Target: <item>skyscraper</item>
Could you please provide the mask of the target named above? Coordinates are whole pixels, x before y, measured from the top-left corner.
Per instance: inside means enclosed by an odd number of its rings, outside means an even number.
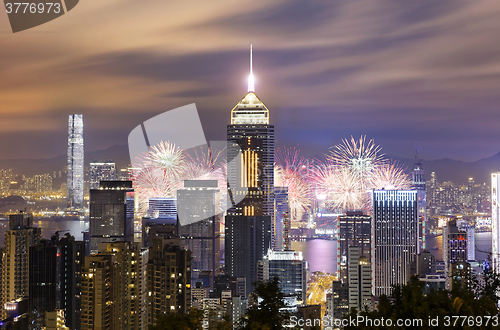
[[[356,246],[350,246],[348,251],[349,259],[349,308],[356,308],[358,312],[363,310],[366,308],[371,309],[371,265],[369,260],[367,257],[360,254],[360,248]]]
[[[417,156],[414,165],[412,174],[413,188],[417,190],[418,210],[418,238],[419,240],[417,248],[417,252],[420,253],[425,247],[426,214],[426,183],[423,169],[421,160]]]
[[[90,236],[90,248],[92,254],[98,252],[98,243],[108,242],[127,241],[133,242],[134,238],[134,226],[133,197],[132,181],[103,181],[99,189],[94,189],[90,191],[90,222],[89,226]]]
[[[492,191],[492,253],[492,267],[496,272],[500,272],[500,189],[500,172],[491,173],[492,181],[491,187]]]
[[[371,261],[372,251],[371,241],[372,229],[372,220],[370,216],[366,215],[361,211],[348,211],[346,214],[338,217],[337,244],[338,244],[337,253],[337,271],[339,280],[344,284],[348,284],[349,282],[348,277],[349,273],[348,269],[349,265],[349,247],[354,246],[359,247],[359,254],[366,257]]]
[[[446,287],[451,288],[451,283],[450,279],[452,276],[449,269],[453,269],[452,264],[455,263],[464,263],[475,258],[474,233],[474,228],[468,224],[462,228],[457,227],[457,219],[451,219],[443,229],[443,256],[445,265]]]
[[[131,242],[118,242],[101,244],[99,253],[86,257],[84,267],[82,271],[82,284],[81,329],[133,329],[142,330],[147,328],[146,313],[146,265],[148,258],[148,250],[138,248],[139,244]]]
[[[83,127],[83,116],[79,114],[69,115],[68,132],[67,173],[67,192],[68,208],[75,209],[83,209],[84,193],[84,150]]]
[[[19,299],[27,298],[29,295],[29,276],[30,246],[34,245],[39,243],[41,238],[41,228],[36,228],[32,227],[33,219],[31,214],[24,213],[20,212],[19,214],[10,215],[9,225],[9,229],[5,234],[5,241],[4,258],[2,262],[2,276],[1,281],[3,294],[1,303],[2,311],[2,320],[6,316],[4,307],[6,303]]]
[[[67,326],[72,329],[80,329],[80,323],[81,268],[84,261],[84,243],[80,241],[75,241],[73,236],[65,236],[60,239],[58,233],[49,241],[44,240],[39,244],[30,247],[29,274],[29,307],[31,324],[35,330],[42,326],[46,326],[47,313],[61,310]]]
[[[257,266],[257,262],[263,258],[271,246],[271,226],[270,217],[264,216],[227,216],[225,226],[225,272],[231,277],[246,278],[246,292],[251,293],[254,287],[253,284],[257,279],[257,275],[256,270]]]
[[[250,75],[248,83],[248,92],[245,96],[231,111],[231,123],[227,128],[227,154],[229,160],[236,160],[229,163],[227,171],[228,179],[228,192],[232,205],[227,212],[225,232],[225,251],[226,273],[231,276],[238,277],[245,277],[247,282],[247,292],[251,292],[253,287],[251,283],[255,281],[255,272],[257,261],[262,259],[268,249],[273,247],[272,240],[274,213],[274,126],[269,124],[269,110],[254,92],[254,81],[252,67],[252,54],[251,52]],[[235,198],[245,195],[241,202],[235,204]],[[240,149],[242,154],[238,157]]]
[[[376,270],[373,279],[373,284],[375,296],[379,296],[383,294],[390,295],[393,284],[406,284],[411,275],[410,270],[411,264],[415,262],[418,240],[418,218],[417,191],[413,190],[408,191],[396,190],[374,190],[373,195],[374,239],[372,243],[374,247],[374,254],[372,254],[372,264]]]
[[[268,253],[259,264],[258,271],[260,275],[258,279],[260,281],[267,281],[275,277],[278,277],[280,281],[279,285],[284,295],[285,299],[289,305],[300,305],[306,302],[307,281],[306,274],[308,266],[306,261],[303,259],[302,252],[298,251],[275,251],[269,250]]]
[[[210,287],[213,287],[213,278],[219,274],[220,270],[220,217],[218,213],[219,197],[218,180],[184,180],[184,189],[177,190],[178,212],[178,232],[181,239],[181,247],[187,250],[191,251],[192,258],[191,265],[191,285],[194,287],[201,271],[207,270],[212,272]]]
[[[275,251],[290,250],[291,248],[291,220],[289,212],[288,187],[275,187],[275,224],[274,228],[275,246]]]
[[[170,313],[177,313],[184,314],[189,311],[191,304],[191,286],[190,282],[191,274],[191,252],[182,250],[180,246],[180,239],[167,239],[160,237],[153,237],[153,246],[150,248],[149,259],[147,266],[147,310],[148,324],[155,324],[157,315],[162,315]]]
[[[239,203],[228,210],[228,216],[267,216],[274,217],[274,125],[269,125],[269,110],[254,92],[252,65],[249,81],[248,92],[245,96],[231,111],[231,124],[227,126],[228,159],[235,159],[240,149],[243,154],[228,167],[228,183],[238,182],[238,187],[228,187],[233,202],[234,196],[244,194],[245,198]]]
[[[156,218],[165,219],[172,219],[176,221],[177,217],[177,202],[176,198],[162,197],[157,197],[153,198],[149,198],[149,207],[147,213],[149,218],[158,219]]]
[[[105,162],[90,162],[89,179],[89,189],[98,189],[100,185],[100,181],[112,181],[117,180],[116,173],[116,166],[114,162],[109,160]]]
[[[118,314],[116,310],[117,306],[120,301],[119,290],[117,290],[118,266],[116,262],[116,256],[111,254],[95,254],[85,258],[85,263],[82,272],[81,311],[81,330],[108,329],[119,329]]]

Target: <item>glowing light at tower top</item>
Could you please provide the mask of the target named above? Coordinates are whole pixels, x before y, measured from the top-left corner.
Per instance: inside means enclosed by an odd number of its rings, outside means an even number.
[[[253,73],[253,53],[252,46],[251,44],[250,51],[250,72],[248,80],[248,92],[254,92],[255,90],[255,83]]]

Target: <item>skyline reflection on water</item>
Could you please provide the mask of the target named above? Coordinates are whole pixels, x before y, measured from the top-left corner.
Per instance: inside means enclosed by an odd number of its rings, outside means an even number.
[[[337,269],[337,240],[333,241],[320,239],[312,239],[314,240],[300,241],[296,241],[292,242],[292,249],[303,252],[304,259],[308,262],[311,273],[317,271],[335,273]],[[491,252],[491,232],[481,232],[475,234],[476,260],[486,260],[489,252]],[[442,241],[442,236],[436,236],[438,237],[427,238],[426,243],[427,247],[438,260],[443,260]],[[433,249],[436,245],[438,249]]]
[[[330,273],[335,273],[337,269],[337,240],[314,239],[305,241],[292,241],[292,249],[298,251],[302,251],[304,258],[308,263],[311,272],[319,271]],[[42,237],[48,239],[58,231],[60,231],[61,236],[68,232],[75,237],[76,240],[83,240],[83,231],[89,230],[89,220],[76,221],[52,220],[39,220],[35,219],[34,226],[42,228]],[[486,260],[488,254],[491,250],[491,232],[475,233],[476,260]],[[442,235],[435,237],[428,237],[426,241],[427,247],[438,260],[443,260],[442,241]],[[8,220],[0,221],[0,241],[2,246],[4,246],[4,241],[5,233],[8,229]],[[435,245],[439,248],[434,250]]]
[[[56,231],[60,231],[60,235],[63,236],[67,232],[68,232],[75,237],[75,240],[83,240],[83,233],[81,232],[88,230],[89,226],[89,220],[64,221],[66,220],[39,220],[35,218],[33,223],[35,227],[41,227],[42,237],[46,239],[50,239],[50,237],[54,235]],[[2,246],[4,246],[5,231],[8,231],[9,222],[8,220],[0,221],[0,241]]]

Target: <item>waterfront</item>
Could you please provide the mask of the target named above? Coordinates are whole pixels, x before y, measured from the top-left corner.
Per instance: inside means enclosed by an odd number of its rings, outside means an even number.
[[[311,272],[319,271],[327,273],[335,273],[337,269],[337,240],[314,239],[305,241],[292,241],[292,249],[302,252],[305,260],[307,261]],[[89,229],[89,220],[45,220],[35,219],[34,226],[42,228],[42,237],[48,239],[58,231],[63,235],[67,232],[74,236],[76,240],[83,240],[83,232]],[[476,260],[485,260],[488,254],[491,250],[491,232],[481,232],[475,234]],[[442,241],[442,236],[436,236],[427,238],[426,245],[433,255],[439,260],[443,260]],[[0,240],[2,247],[4,242],[5,231],[8,230],[8,220],[2,220],[0,223]],[[434,250],[435,245],[438,249]]]
[[[41,232],[43,238],[48,239],[58,231],[63,235],[67,232],[74,236],[76,240],[83,240],[83,232],[89,229],[89,220],[43,220],[35,218],[34,222],[34,226],[42,228]],[[0,241],[2,246],[4,245],[4,241],[5,233],[8,229],[9,221],[7,220],[2,220],[0,223]]]
[[[298,251],[302,251],[305,259],[308,262],[310,271],[313,272],[318,271],[332,273],[336,272],[337,268],[337,241],[333,240],[313,239],[314,240],[300,241],[296,241],[292,242],[292,248]],[[489,252],[491,251],[491,232],[481,232],[475,234],[476,260],[486,260]],[[443,260],[442,242],[442,235],[430,238],[427,238],[426,245],[433,255],[439,260]],[[433,249],[436,245],[437,249]]]

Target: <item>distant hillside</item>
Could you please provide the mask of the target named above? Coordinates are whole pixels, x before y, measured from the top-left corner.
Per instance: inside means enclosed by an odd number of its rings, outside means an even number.
[[[15,174],[23,174],[29,176],[38,174],[51,173],[54,171],[65,171],[67,166],[67,155],[62,155],[49,159],[24,159],[4,160],[0,160],[0,169],[13,169]],[[101,161],[112,160],[117,164],[117,168],[123,168],[129,163],[128,146],[124,145],[116,145],[104,150],[88,152],[85,153],[85,163],[87,168],[91,160]]]
[[[422,160],[425,171],[426,179],[430,181],[430,176],[431,172],[436,172],[438,182],[452,181],[458,184],[466,183],[469,177],[473,177],[476,183],[490,183],[490,173],[500,170],[500,152],[495,155],[473,162],[464,162],[446,158],[430,161]],[[30,176],[37,174],[50,173],[66,169],[66,165],[67,159],[65,154],[51,159],[0,160],[0,168],[5,169],[13,168],[16,174],[23,174]],[[128,147],[125,145],[116,145],[104,150],[88,152],[85,155],[85,162],[87,166],[90,160],[104,161],[110,159],[115,161],[118,169],[126,167],[129,162]],[[414,159],[400,158],[396,156],[385,156],[397,161],[411,172],[414,163]]]
[[[430,176],[431,172],[436,172],[438,182],[451,181],[458,184],[466,183],[469,177],[472,177],[476,183],[485,183],[489,184],[491,180],[490,176],[491,172],[500,171],[500,152],[490,157],[473,162],[463,162],[447,158],[430,161],[423,160],[422,164],[425,171],[426,180],[430,180]],[[414,159],[402,159],[395,157],[389,157],[399,162],[410,170],[413,169]]]

